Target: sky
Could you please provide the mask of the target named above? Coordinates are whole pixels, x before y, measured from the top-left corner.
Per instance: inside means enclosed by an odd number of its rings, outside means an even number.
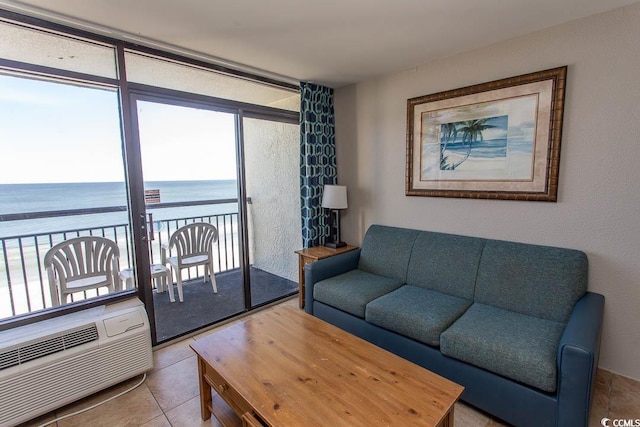
[[[124,171],[120,132],[117,92],[113,91],[0,75],[0,184],[20,183],[93,182],[119,182],[124,180]],[[234,115],[184,107],[179,107],[147,102],[138,102],[138,108],[143,174],[145,181],[236,179]]]

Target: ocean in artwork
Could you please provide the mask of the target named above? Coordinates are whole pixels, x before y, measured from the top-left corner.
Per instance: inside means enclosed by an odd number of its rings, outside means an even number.
[[[0,184],[0,238],[65,231],[70,230],[128,224],[128,211],[82,215],[66,216],[10,221],[3,220],[9,214],[14,214],[108,207],[127,206],[126,186],[124,182],[96,182],[90,183],[7,184]],[[167,181],[145,182],[145,190],[155,189],[160,191],[160,202],[165,203],[228,199],[237,199],[237,184],[235,180],[215,180],[211,181]],[[158,209],[148,204],[147,213],[151,212],[155,221],[237,212],[237,203],[177,207]]]
[[[425,111],[421,114],[419,180],[424,183],[432,182],[441,188],[448,180],[453,186],[464,181],[479,183],[484,182],[530,181],[533,176],[536,153],[541,154],[545,147],[536,145],[536,140],[540,137],[544,137],[544,132],[536,128],[537,96],[517,96],[498,100]]]
[[[471,163],[475,160],[481,159],[498,160],[505,160],[507,156],[508,115],[449,123],[445,123],[440,126],[440,170],[454,170],[464,167],[466,162]]]

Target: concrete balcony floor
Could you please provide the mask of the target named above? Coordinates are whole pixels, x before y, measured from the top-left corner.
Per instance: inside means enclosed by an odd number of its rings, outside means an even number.
[[[179,303],[176,284],[172,285],[174,289],[175,302],[170,302],[168,292],[158,293],[154,290],[154,305],[158,343],[195,330],[241,313],[245,311],[244,293],[241,270],[237,269],[216,274],[217,293],[214,293],[210,282],[200,277],[184,281],[183,286],[184,302]],[[293,294],[298,291],[297,283],[259,269],[251,267],[250,271],[251,291],[251,306],[255,307]]]

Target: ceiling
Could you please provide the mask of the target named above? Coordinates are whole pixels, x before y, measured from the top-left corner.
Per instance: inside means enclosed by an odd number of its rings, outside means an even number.
[[[338,87],[383,74],[404,70],[444,57],[474,49],[633,3],[638,0],[324,0],[320,1],[302,0],[28,0],[22,1],[0,0],[0,8],[27,14],[122,39],[238,68],[293,83],[302,80]]]

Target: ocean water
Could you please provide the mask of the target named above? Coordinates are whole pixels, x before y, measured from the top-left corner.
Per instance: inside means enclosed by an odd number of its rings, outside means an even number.
[[[126,190],[124,182],[102,182],[98,183],[7,184],[0,184],[0,215],[37,212],[119,206],[127,206]],[[0,221],[0,238],[56,232],[86,228],[128,224],[128,212],[119,212],[12,221]],[[237,198],[237,184],[235,180],[218,180],[216,181],[162,181],[145,183],[145,189],[160,189],[160,203],[181,202]],[[153,221],[237,212],[237,202],[228,204],[193,206],[157,209],[148,204],[147,213],[153,213]]]
[[[507,138],[502,139],[489,140],[474,142],[471,152],[471,157],[482,158],[505,158],[507,154]],[[445,153],[450,152],[460,155],[464,155],[468,150],[469,146],[460,142],[448,144]]]

